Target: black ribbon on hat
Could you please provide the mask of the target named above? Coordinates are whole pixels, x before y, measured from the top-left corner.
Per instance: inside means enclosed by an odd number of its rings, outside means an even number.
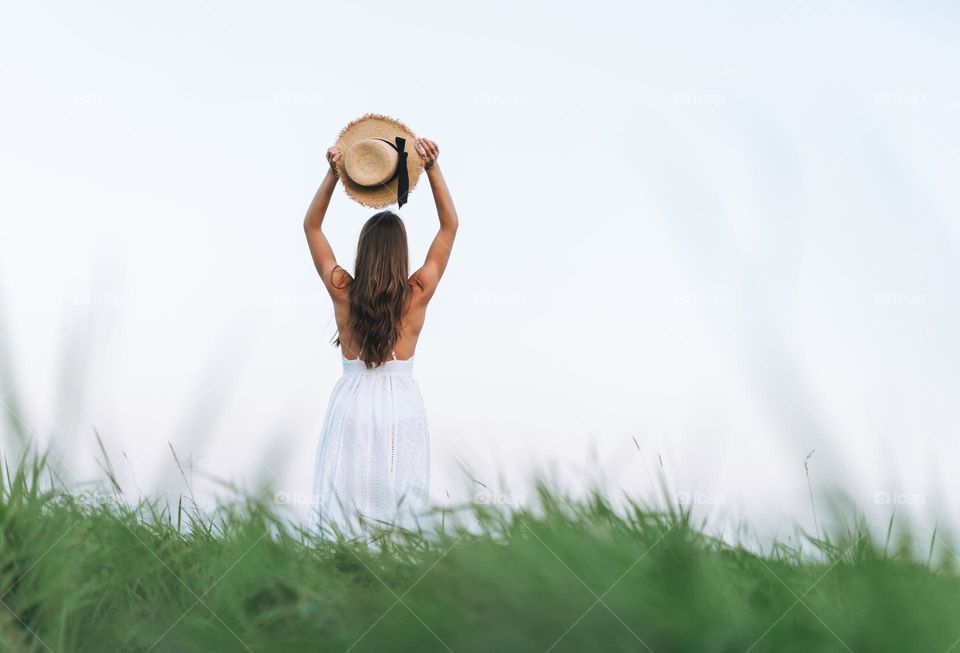
[[[397,197],[398,207],[402,207],[407,201],[409,186],[407,163],[408,154],[405,150],[405,139],[398,136],[395,139],[395,144],[383,139],[377,139],[386,143],[395,149],[398,154],[398,159],[397,168],[393,176],[384,183],[389,183],[395,176],[398,180]]]

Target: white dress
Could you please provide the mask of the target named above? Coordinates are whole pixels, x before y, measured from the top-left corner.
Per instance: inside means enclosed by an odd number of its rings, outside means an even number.
[[[370,526],[394,524],[406,528],[415,528],[427,505],[429,477],[429,438],[424,403],[417,383],[413,376],[413,359],[399,360],[395,358],[369,370],[360,359],[349,360],[342,357],[343,373],[331,394],[316,455],[313,497],[318,524],[327,534],[335,528],[348,535],[357,535]]]

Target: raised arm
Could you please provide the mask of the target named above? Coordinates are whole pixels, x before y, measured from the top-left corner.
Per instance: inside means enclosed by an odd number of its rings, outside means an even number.
[[[338,180],[334,165],[342,155],[337,147],[331,147],[326,154],[330,167],[314,196],[307,210],[304,220],[304,228],[310,252],[317,270],[324,284],[335,299],[344,289],[345,284],[339,277],[348,275],[338,266],[331,246],[322,230],[322,225],[334,190]],[[343,271],[334,276],[334,271],[338,269]]]
[[[428,301],[435,291],[447,266],[459,225],[458,216],[449,190],[437,161],[439,149],[436,143],[424,138],[418,138],[417,149],[424,161],[439,219],[440,227],[429,249],[423,266],[412,275],[411,279],[422,301]]]

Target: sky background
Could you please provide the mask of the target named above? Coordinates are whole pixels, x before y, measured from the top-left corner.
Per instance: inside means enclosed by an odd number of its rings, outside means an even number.
[[[960,489],[954,470],[960,452],[958,250],[960,238],[960,29],[951,3],[738,3],[489,3],[98,3],[4,2],[0,7],[0,319],[3,347],[0,395],[8,416],[5,454],[14,453],[11,424],[21,424],[77,484],[100,476],[95,428],[128,491],[182,493],[172,445],[202,501],[224,492],[221,481],[303,495],[310,491],[313,459],[327,398],[341,371],[329,301],[310,261],[301,227],[302,215],[325,171],[324,153],[346,122],[368,111],[391,114],[440,144],[442,166],[462,218],[457,244],[419,343],[415,372],[426,400],[432,440],[432,499],[440,505],[483,498],[476,478],[503,501],[528,500],[531,474],[545,471],[574,493],[591,484],[652,498],[658,473],[709,518],[811,526],[804,456],[817,497],[841,486],[868,515],[886,516],[893,505],[910,519],[949,518]],[[369,211],[337,190],[325,226],[340,262],[351,270],[357,236]],[[438,225],[425,178],[402,210],[416,267]]]

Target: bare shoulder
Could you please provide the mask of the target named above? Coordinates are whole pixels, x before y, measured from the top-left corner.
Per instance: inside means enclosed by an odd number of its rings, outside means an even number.
[[[430,300],[436,289],[436,284],[431,283],[428,277],[424,274],[422,269],[414,273],[409,279],[409,283],[412,293],[412,303],[420,305],[424,305]]]
[[[338,265],[330,272],[328,287],[331,295],[335,301],[346,300],[349,296],[349,288],[353,281],[352,276],[343,268]]]

